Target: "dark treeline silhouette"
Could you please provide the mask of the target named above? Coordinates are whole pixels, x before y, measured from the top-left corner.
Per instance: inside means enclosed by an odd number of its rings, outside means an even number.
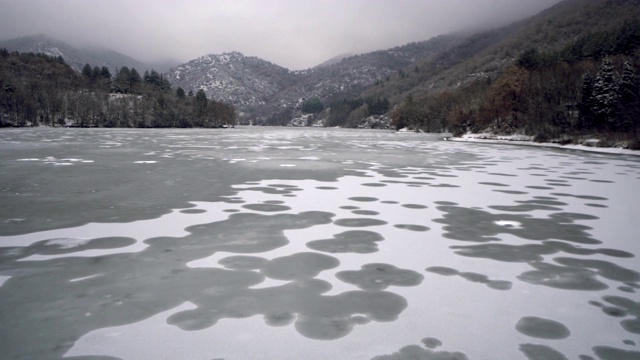
[[[109,68],[85,65],[80,73],[75,72],[62,58],[40,54],[11,52],[0,48],[0,126],[36,126],[40,125],[92,127],[211,127],[234,126],[236,118],[235,107],[209,99],[201,88],[195,95],[190,90],[188,96],[182,88],[172,90],[170,82],[155,70],[147,71],[141,76],[135,68],[121,67],[112,75]]]
[[[458,136],[467,132],[478,132],[489,131],[500,134],[523,133],[534,136],[540,141],[562,138],[595,134],[613,139],[630,140],[634,147],[640,147],[639,135],[640,121],[640,86],[638,74],[640,67],[640,20],[622,23],[616,30],[593,33],[576,39],[558,51],[542,51],[532,48],[522,53],[512,65],[495,78],[486,78],[469,83],[452,90],[414,97],[410,95],[392,111],[392,123],[398,128],[408,127],[416,130],[433,131],[449,130]]]

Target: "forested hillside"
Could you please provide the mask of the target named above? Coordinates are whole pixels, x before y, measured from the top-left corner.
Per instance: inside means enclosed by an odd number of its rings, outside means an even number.
[[[168,81],[156,71],[146,71],[142,76],[135,68],[121,67],[113,77],[108,67],[85,64],[81,73],[74,71],[60,55],[56,57],[42,54],[11,52],[0,48],[0,126],[36,126],[41,124],[55,126],[108,127],[212,127],[229,126],[235,124],[235,110],[232,106],[208,99],[202,90],[187,94],[182,88],[173,89]]]
[[[434,59],[414,65],[415,71],[408,68],[391,79],[364,92],[363,97],[378,96],[389,97],[396,106],[392,113],[393,124],[397,127],[406,127],[427,131],[449,130],[456,134],[468,132],[490,132],[502,134],[521,133],[534,136],[541,141],[556,139],[567,142],[577,137],[596,134],[607,139],[603,144],[619,140],[637,140],[640,116],[638,73],[640,69],[640,10],[637,1],[611,0],[606,1],[584,0],[570,0],[559,4],[533,18],[511,26],[471,36],[466,42]]]

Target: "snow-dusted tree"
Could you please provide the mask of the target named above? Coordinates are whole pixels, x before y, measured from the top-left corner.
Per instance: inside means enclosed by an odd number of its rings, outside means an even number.
[[[110,79],[111,78],[111,74],[109,68],[106,66],[102,66],[101,70],[100,71],[101,76],[106,79]]]
[[[92,74],[92,68],[90,64],[86,63],[82,69],[82,74],[87,78],[91,78]]]
[[[622,129],[627,130],[632,129],[635,136],[640,118],[640,86],[638,82],[638,78],[630,62],[625,61],[622,75],[618,90],[619,95],[618,112]]]
[[[618,82],[610,59],[605,58],[599,71],[595,79],[593,90],[594,105],[593,110],[599,125],[608,127],[611,129],[617,129],[616,111],[618,106],[619,97],[618,90]]]

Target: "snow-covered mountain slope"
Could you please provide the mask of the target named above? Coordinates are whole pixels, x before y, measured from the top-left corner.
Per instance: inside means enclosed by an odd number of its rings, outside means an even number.
[[[248,57],[238,52],[231,52],[218,55],[206,55],[173,68],[169,72],[168,78],[175,87],[179,86],[188,91],[195,92],[199,89],[203,89],[208,97],[224,102],[231,103],[240,109],[247,109],[263,105],[272,100],[274,95],[292,84],[295,75],[287,69],[256,57]]]
[[[292,71],[256,57],[249,57],[237,52],[226,53],[219,55],[207,55],[170,69],[168,76],[173,85],[182,87],[185,91],[203,89],[209,98],[230,103],[243,112],[262,113],[269,113],[278,108],[297,108],[302,100],[314,97],[323,99],[354,94],[416,61],[440,52],[452,43],[456,37],[452,36],[441,36],[431,40],[344,58],[337,62],[300,71]]]

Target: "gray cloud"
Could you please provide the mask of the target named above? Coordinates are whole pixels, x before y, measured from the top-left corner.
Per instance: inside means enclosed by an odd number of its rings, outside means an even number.
[[[143,61],[153,61],[163,58],[170,58],[186,61],[208,53],[239,51],[249,56],[257,56],[291,69],[301,69],[314,66],[329,58],[342,53],[361,53],[428,39],[434,36],[455,31],[503,25],[536,13],[561,0],[320,0],[313,1],[297,0],[13,0],[0,0],[0,38],[6,39],[32,34],[43,33],[75,45],[100,45],[126,54]]]

